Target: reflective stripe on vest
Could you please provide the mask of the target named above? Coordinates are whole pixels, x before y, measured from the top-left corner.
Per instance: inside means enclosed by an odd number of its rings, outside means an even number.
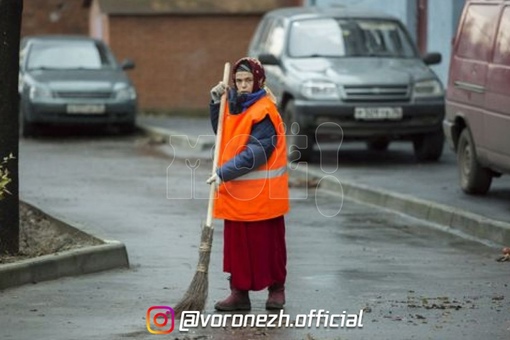
[[[271,170],[255,170],[234,179],[232,181],[254,180],[263,179],[269,179],[279,177],[283,175],[287,172],[287,166],[284,166],[279,168]]]

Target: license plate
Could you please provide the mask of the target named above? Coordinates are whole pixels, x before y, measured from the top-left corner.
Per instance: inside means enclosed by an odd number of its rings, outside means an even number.
[[[67,108],[67,113],[70,114],[103,114],[105,111],[105,105],[99,104],[75,104],[73,105],[68,105]]]
[[[355,110],[354,115],[355,119],[362,120],[386,120],[384,119],[393,120],[400,120],[403,116],[403,112],[401,107],[369,107],[363,108],[358,106]]]

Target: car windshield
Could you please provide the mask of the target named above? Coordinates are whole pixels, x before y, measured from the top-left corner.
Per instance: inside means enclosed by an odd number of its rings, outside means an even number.
[[[84,41],[75,41],[53,42],[35,42],[30,48],[27,64],[27,69],[95,69],[110,68],[114,66],[112,61],[108,57],[103,49],[94,42]]]
[[[291,28],[288,50],[291,57],[301,58],[306,57],[389,57],[412,58],[416,57],[416,53],[408,37],[398,23],[392,20],[368,19],[312,19],[293,22]]]

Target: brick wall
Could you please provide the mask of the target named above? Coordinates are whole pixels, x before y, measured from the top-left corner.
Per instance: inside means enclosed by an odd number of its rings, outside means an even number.
[[[136,68],[128,72],[139,93],[139,104],[141,109],[200,109],[208,107],[210,88],[222,79],[224,63],[228,61],[232,64],[241,57],[245,56],[250,39],[261,17],[257,15],[233,16],[167,16],[110,16],[109,21],[109,39],[112,49],[119,60],[130,58],[136,62]]]
[[[22,28],[21,32],[22,36],[46,34],[79,34],[88,35],[88,17],[89,9],[82,7],[83,0],[24,0],[22,20]]]

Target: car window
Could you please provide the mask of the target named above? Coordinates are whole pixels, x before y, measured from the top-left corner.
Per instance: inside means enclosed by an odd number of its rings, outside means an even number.
[[[261,53],[269,53],[278,56],[282,53],[284,45],[284,30],[283,23],[281,19],[275,19],[271,18],[266,20],[265,25],[261,31],[260,36],[258,40],[258,47],[256,52]]]
[[[274,22],[274,18],[269,17],[267,18],[266,18],[260,23],[254,36],[255,38],[251,43],[250,50],[253,50],[257,56],[259,53],[263,53],[264,49],[264,45],[266,44],[267,37]]]
[[[510,7],[505,7],[501,19],[499,29],[496,41],[496,47],[494,53],[494,63],[504,65],[510,65]]]
[[[27,69],[36,69],[40,68],[45,69],[100,69],[106,67],[112,67],[113,65],[106,53],[102,48],[93,42],[84,41],[76,42],[71,41],[61,42],[49,41],[47,42],[34,42],[30,47],[28,54]]]
[[[331,19],[322,19],[318,20],[309,20],[297,21],[292,24],[291,28],[289,44],[289,55],[293,57],[326,56],[339,57],[345,55],[345,43],[342,34],[342,30],[335,20]]]
[[[415,57],[415,51],[412,44],[403,29],[397,22],[388,20],[360,19],[314,19],[310,20],[303,20],[294,22],[291,27],[288,49],[290,57],[313,57],[317,56],[334,57],[364,56],[369,57],[377,56],[384,57]]]
[[[494,28],[494,24],[497,20],[498,6],[490,5],[470,5],[467,11],[462,30],[460,34],[459,43],[457,49],[457,54],[461,57],[479,60],[488,61],[490,46],[492,39]]]
[[[284,41],[284,32],[283,23],[280,21],[276,21],[273,26],[268,35],[266,45],[265,51],[276,56],[281,55],[283,49]]]

